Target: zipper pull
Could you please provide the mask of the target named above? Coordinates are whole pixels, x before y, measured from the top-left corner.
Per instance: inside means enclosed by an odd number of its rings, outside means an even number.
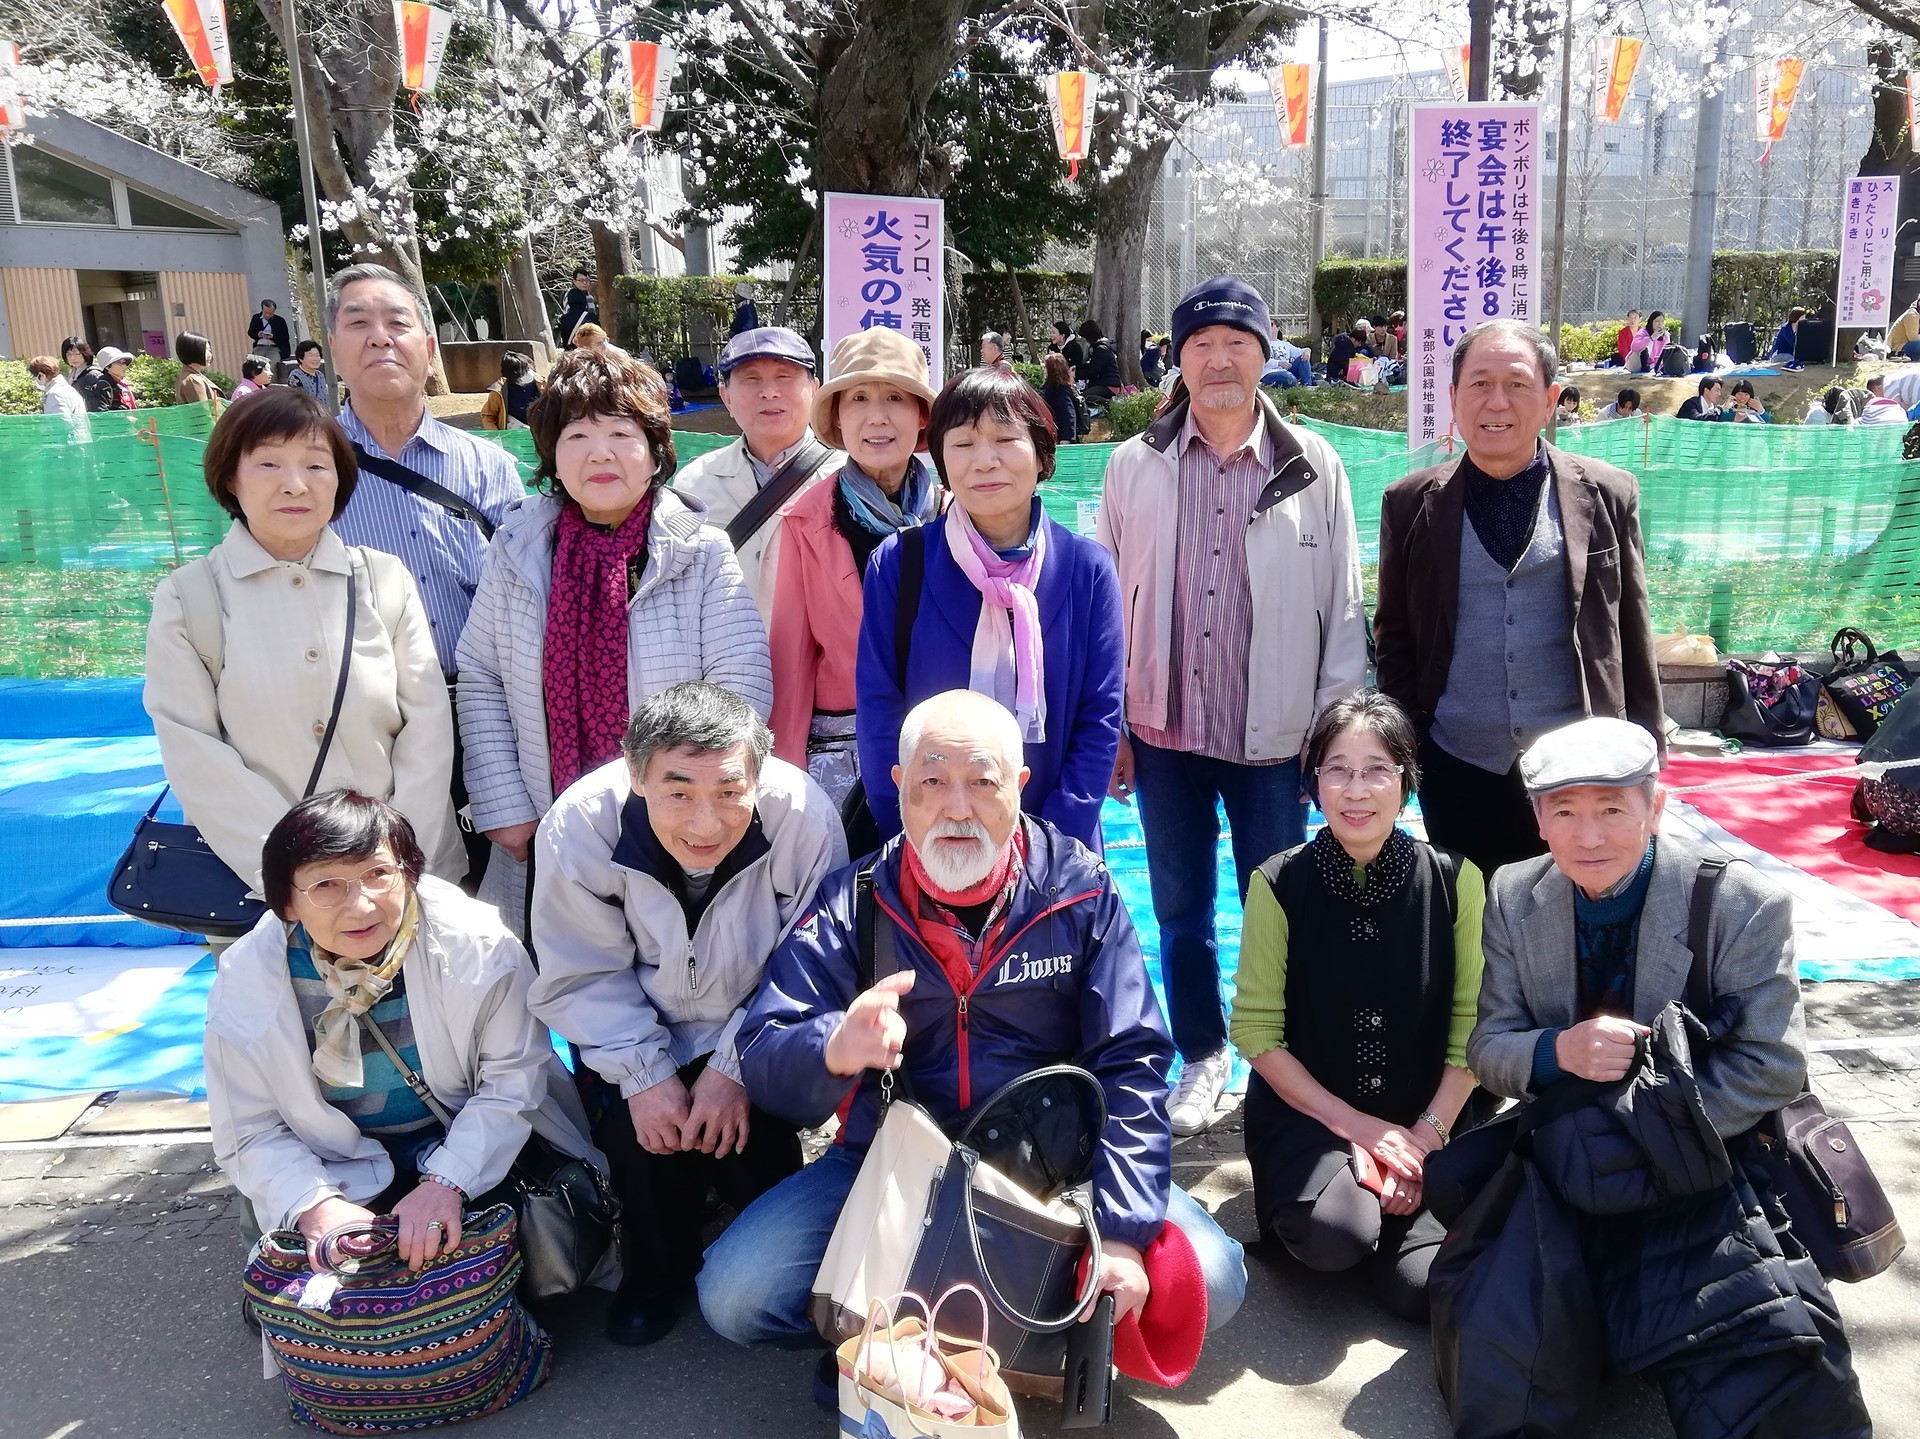
[[[968,1026],[968,1019],[969,1003],[967,994],[963,993],[958,996],[958,1019],[960,1030],[965,1031]]]
[[[690,992],[696,994],[700,991],[697,976],[694,944],[689,940],[686,961]]]

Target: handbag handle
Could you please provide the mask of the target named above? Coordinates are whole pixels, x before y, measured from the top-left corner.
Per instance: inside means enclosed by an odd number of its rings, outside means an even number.
[[[973,1296],[979,1304],[981,1312],[981,1337],[978,1372],[975,1382],[984,1390],[986,1386],[990,1321],[990,1312],[987,1299],[977,1286],[967,1283],[957,1283],[950,1286],[933,1305],[929,1312],[928,1328],[931,1351],[939,1349],[938,1315],[946,1303],[958,1292]]]
[[[1830,644],[1830,652],[1840,666],[1850,668],[1856,665],[1870,666],[1877,662],[1879,654],[1876,644],[1864,631],[1854,627],[1842,627],[1835,635]],[[1855,655],[1856,645],[1865,647],[1865,659],[1856,660]]]
[[[341,1277],[359,1277],[392,1273],[406,1267],[398,1252],[398,1221],[378,1217],[370,1221],[355,1221],[331,1228],[315,1247],[321,1271]],[[346,1250],[346,1246],[355,1241],[366,1245],[366,1252],[359,1255]]]
[[[342,708],[349,675],[354,642],[357,607],[357,576],[351,554],[347,586],[347,611],[342,656],[330,713],[303,797],[308,799],[314,794],[330,749]]]
[[[1102,1244],[1095,1215],[1085,1196],[1076,1191],[1069,1198],[1080,1215],[1089,1236],[1090,1258],[1082,1291],[1066,1315],[1056,1320],[1045,1320],[1027,1314],[1004,1296],[988,1268],[981,1241],[974,1199],[973,1172],[977,1157],[969,1148],[956,1146],[955,1153],[965,1168],[963,1199],[965,1225],[976,1267],[994,1306],[1021,1327],[1035,1333],[1047,1334],[1062,1332],[1073,1324],[1098,1293],[1100,1262],[1103,1256]]]

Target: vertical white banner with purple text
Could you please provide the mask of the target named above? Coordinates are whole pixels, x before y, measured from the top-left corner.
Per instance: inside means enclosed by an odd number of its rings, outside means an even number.
[[[1886,328],[1890,319],[1890,301],[1899,207],[1899,178],[1895,176],[1861,176],[1846,180],[1838,279],[1837,328]]]
[[[935,390],[943,384],[944,325],[943,302],[943,202],[939,199],[879,196],[831,192],[825,195],[823,344],[829,363],[834,346],[848,335],[880,325],[901,331],[926,353]]]
[[[1539,112],[1536,103],[1488,102],[1413,106],[1409,218],[1408,443],[1413,450],[1452,435],[1452,411],[1449,390],[1453,344],[1470,328],[1492,318],[1507,318],[1537,325],[1545,318],[1539,267]]]

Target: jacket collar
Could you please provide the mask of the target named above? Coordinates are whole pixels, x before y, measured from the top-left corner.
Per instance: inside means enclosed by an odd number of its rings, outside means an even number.
[[[744,836],[717,866],[703,902],[696,907],[687,889],[684,868],[663,847],[652,827],[645,798],[638,791],[631,791],[621,807],[619,838],[610,857],[615,865],[656,880],[674,896],[688,916],[689,931],[697,924],[698,918],[728,882],[772,852],[757,805]]]
[[[1284,423],[1276,406],[1264,393],[1256,390],[1256,401],[1270,444],[1272,476],[1256,503],[1252,518],[1257,518],[1286,499],[1308,488],[1319,477],[1290,427]],[[1184,385],[1177,383],[1166,409],[1140,436],[1148,447],[1178,465],[1177,442],[1186,425],[1192,400]]]
[[[1003,944],[1012,942],[1021,932],[1051,909],[1104,889],[1111,881],[1105,863],[1049,825],[1022,814],[1028,853],[1001,931]],[[904,834],[889,841],[874,864],[875,896],[897,915],[907,916],[899,885]],[[903,937],[917,944],[919,939],[910,932]]]
[[[236,578],[246,578],[288,563],[276,559],[264,549],[242,521],[235,519],[222,543],[228,568]],[[353,567],[345,545],[330,525],[322,531],[305,565],[310,570],[349,575]]]
[[[654,492],[648,530],[646,566],[637,598],[686,570],[697,552],[699,534],[708,511],[704,501],[663,486]],[[553,495],[532,495],[514,502],[495,537],[508,561],[543,598],[549,593],[557,526],[563,500]]]

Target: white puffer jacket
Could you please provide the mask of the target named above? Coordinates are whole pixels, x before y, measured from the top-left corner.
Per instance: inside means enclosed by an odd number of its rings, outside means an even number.
[[[542,672],[547,609],[561,500],[534,495],[511,508],[488,550],[470,614],[458,647],[458,714],[474,827],[483,831],[540,820],[554,800]],[[725,533],[703,523],[704,509],[669,490],[655,492],[643,575],[629,606],[627,673],[629,709],[677,682],[705,679],[734,691],[765,718],[771,714],[772,684],[766,632]],[[495,847],[480,897],[498,906],[518,933],[525,905],[525,867]]]

